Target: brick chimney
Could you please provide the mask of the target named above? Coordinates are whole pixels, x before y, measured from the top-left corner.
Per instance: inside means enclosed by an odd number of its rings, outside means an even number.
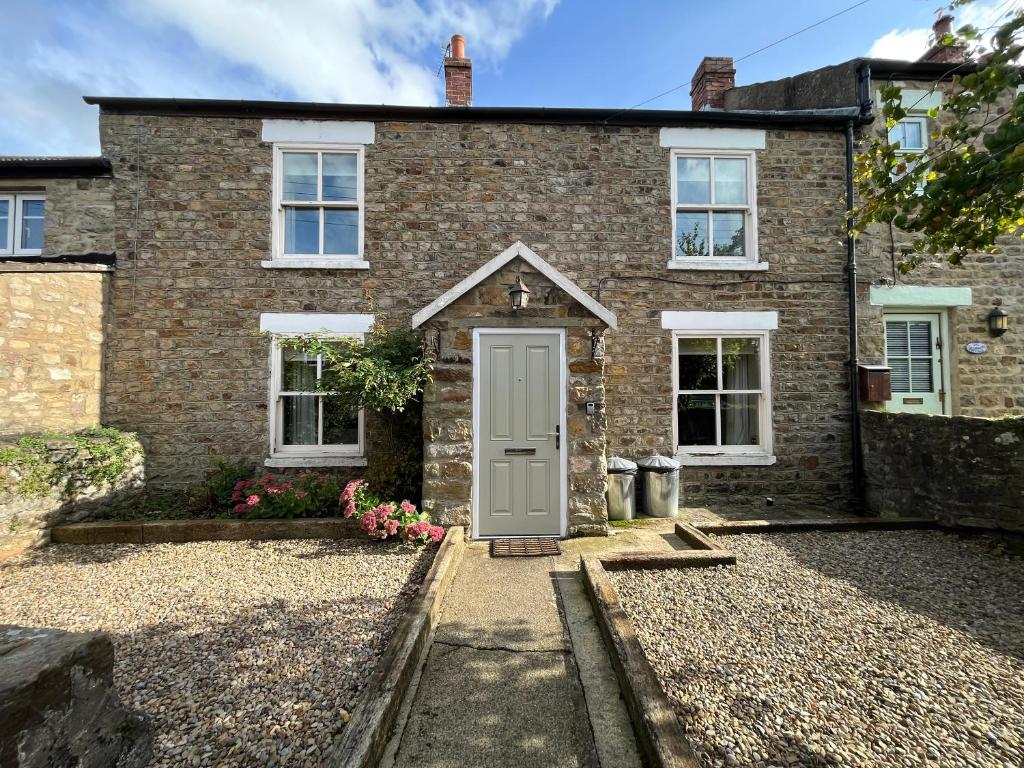
[[[735,70],[732,57],[704,57],[697,69],[691,81],[690,93],[693,111],[698,111],[710,109],[725,109],[725,93],[735,87]]]
[[[465,41],[463,35],[457,34],[452,36],[450,45],[449,54],[444,60],[446,106],[469,106],[472,102],[472,64],[465,54]]]
[[[924,62],[949,63],[957,64],[965,62],[967,58],[967,47],[961,43],[946,45],[943,41],[946,35],[952,34],[953,15],[944,14],[939,16],[934,24],[930,49],[917,61]]]

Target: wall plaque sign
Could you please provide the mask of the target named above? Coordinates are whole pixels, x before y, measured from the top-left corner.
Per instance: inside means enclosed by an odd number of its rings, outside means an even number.
[[[965,348],[968,353],[973,354],[983,354],[989,351],[989,347],[987,343],[979,341],[974,341],[966,344]]]

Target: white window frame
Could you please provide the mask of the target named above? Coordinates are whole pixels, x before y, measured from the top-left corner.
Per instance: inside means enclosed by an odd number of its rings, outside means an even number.
[[[694,329],[690,330],[674,330],[672,336],[672,437],[677,459],[685,466],[748,465],[769,465],[775,463],[776,458],[773,454],[771,357],[770,342],[771,331],[764,329],[739,330]],[[682,394],[759,394],[759,446],[742,445],[679,446],[678,397]],[[760,345],[760,390],[727,390],[719,387],[714,390],[680,390],[679,385],[679,340],[687,338],[715,338],[716,344],[718,385],[722,383],[722,359],[721,340],[729,338],[758,338]],[[716,434],[720,443],[721,424],[716,407]]]
[[[673,269],[710,270],[767,270],[767,262],[760,262],[758,253],[757,208],[757,180],[756,152],[751,150],[707,149],[687,148],[672,150],[670,154],[671,212],[671,248],[668,268]],[[710,158],[710,187],[712,199],[714,195],[714,158],[739,159],[747,160],[747,204],[683,204],[678,201],[678,184],[677,161],[681,158]],[[745,217],[745,259],[715,257],[713,253],[713,241],[712,214],[715,210],[726,212],[744,211]],[[677,213],[687,211],[709,211],[709,254],[699,258],[680,257],[677,253]]]
[[[279,142],[274,144],[272,173],[273,199],[272,260],[262,262],[262,266],[270,268],[308,268],[369,269],[369,263],[364,259],[365,205],[364,173],[365,167],[365,153],[363,144]],[[304,201],[284,203],[283,156],[287,153],[311,153],[317,153],[318,190],[322,187],[322,154],[354,154],[357,160],[356,177],[356,201]],[[285,254],[285,224],[286,208],[339,209],[358,210],[358,245],[356,254],[331,255],[323,253],[323,228],[325,216],[320,216],[320,254]],[[323,193],[318,191],[319,198]]]
[[[43,249],[22,248],[20,244],[23,230],[24,203],[31,201],[40,201],[44,203],[44,214],[43,225],[45,238],[45,194],[39,193],[4,192],[0,194],[0,200],[8,200],[8,224],[6,233],[0,233],[0,237],[4,238],[0,243],[0,254],[15,256],[36,256],[42,254]]]
[[[365,466],[365,437],[364,410],[360,409],[358,415],[358,443],[354,445],[315,445],[287,446],[280,443],[283,432],[283,422],[282,397],[291,394],[305,394],[282,390],[281,385],[283,370],[283,346],[279,343],[281,338],[298,335],[286,333],[276,333],[272,335],[271,349],[269,398],[270,456],[264,463],[268,466],[286,467],[291,466]],[[366,337],[361,333],[329,333],[330,338],[348,337],[362,340]],[[318,425],[321,439],[323,426],[322,411],[322,394],[320,396]],[[322,360],[318,357],[317,368],[317,379],[321,376]]]
[[[919,156],[923,158],[927,151],[929,146],[929,131],[928,118],[926,114],[911,113],[899,120],[897,124],[914,123],[919,124],[921,130],[922,144],[921,148],[905,148],[901,145],[895,152],[898,157]],[[892,174],[893,179],[898,179],[903,174],[898,174],[894,168]],[[917,193],[922,193],[924,186],[923,182],[917,186]],[[886,129],[886,139],[892,143],[889,135],[890,129]]]

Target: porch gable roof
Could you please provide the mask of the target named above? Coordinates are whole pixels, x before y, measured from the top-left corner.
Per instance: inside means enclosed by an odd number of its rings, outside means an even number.
[[[514,244],[461,281],[414,315],[412,319],[412,327],[417,328],[517,257],[522,259],[602,321],[610,328],[617,329],[617,319],[615,313],[605,307],[581,289],[578,285],[520,241],[516,241]]]

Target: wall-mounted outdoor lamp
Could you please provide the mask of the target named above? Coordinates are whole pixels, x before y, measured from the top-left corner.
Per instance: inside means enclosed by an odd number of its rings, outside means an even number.
[[[515,280],[515,284],[508,290],[512,309],[517,310],[523,309],[528,305],[530,290],[522,281],[521,276],[517,274]]]
[[[1003,336],[1008,330],[1008,325],[1009,313],[1002,309],[998,304],[987,314],[987,322],[990,335],[997,338]]]

